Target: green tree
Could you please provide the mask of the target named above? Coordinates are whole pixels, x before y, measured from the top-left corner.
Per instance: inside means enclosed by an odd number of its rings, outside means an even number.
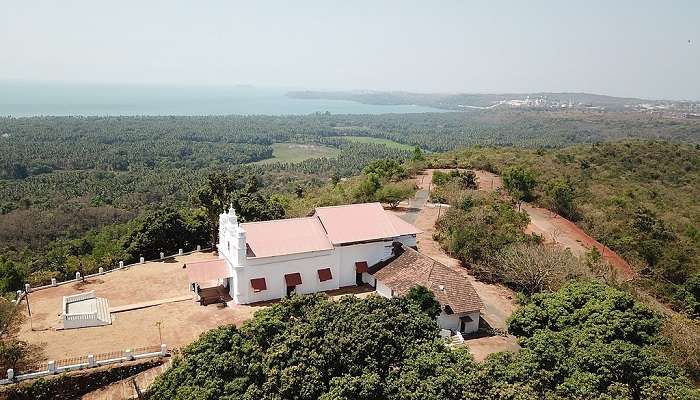
[[[235,179],[223,173],[218,172],[214,172],[209,174],[206,181],[195,194],[193,199],[196,206],[202,207],[206,211],[210,234],[210,242],[213,247],[218,241],[218,227],[219,215],[222,214],[231,203],[234,190],[237,188]]]
[[[432,318],[436,318],[441,312],[441,305],[435,298],[434,294],[426,287],[420,285],[411,287],[405,297],[416,304],[421,310]]]
[[[559,214],[570,219],[577,219],[576,216],[574,204],[574,190],[570,183],[561,178],[556,178],[549,181],[547,185],[546,190],[552,209]]]
[[[261,221],[265,220],[278,219],[283,217],[285,213],[281,202],[277,201],[273,198],[265,196],[257,191],[257,186],[247,185],[245,188],[235,191],[232,196],[232,204],[238,215],[239,219],[243,222]]]
[[[466,264],[470,264],[477,274],[484,273],[483,278],[494,279],[489,269],[480,269],[480,263],[488,264],[489,260],[509,245],[516,243],[529,242],[535,240],[532,236],[526,235],[523,230],[529,222],[529,217],[526,212],[516,210],[508,203],[504,201],[497,195],[474,195],[472,205],[464,211],[459,207],[463,204],[453,204],[437,222],[438,231],[436,235],[442,246],[452,255]]]
[[[9,292],[13,292],[22,288],[25,281],[25,273],[18,263],[0,257],[0,296],[5,293]]]
[[[396,208],[400,202],[415,195],[417,188],[412,183],[388,183],[376,191],[373,198],[377,201],[388,204],[392,208]]]
[[[601,398],[616,393],[624,398],[696,398],[700,394],[691,388],[688,380],[679,368],[673,366],[658,350],[657,346],[664,342],[659,334],[662,320],[647,307],[635,301],[630,294],[594,281],[580,281],[570,283],[557,292],[534,294],[529,303],[514,312],[508,324],[509,331],[517,336],[522,349],[516,358],[528,362],[540,386],[540,391],[556,393],[564,398]],[[659,397],[649,397],[654,393],[665,394]]]
[[[404,298],[389,299],[373,295],[363,300],[349,295],[334,302],[321,294],[303,296],[295,295],[256,313],[252,319],[240,327],[226,326],[212,330],[184,349],[181,358],[174,359],[172,367],[157,379],[150,389],[150,399],[207,399],[230,398],[267,399],[355,399],[387,399],[387,378],[393,371],[400,372],[405,359],[430,350],[436,355],[450,352],[437,338],[438,328],[434,319],[419,310],[413,302]],[[440,369],[454,368],[453,377],[458,374],[457,366],[444,364]]]
[[[299,185],[298,184],[295,188],[295,193],[298,199],[299,198],[303,198],[304,196],[304,190],[303,186]]]
[[[363,173],[367,175],[372,174],[376,174],[379,178],[387,180],[394,180],[394,181],[402,179],[406,177],[406,171],[401,162],[393,159],[381,159],[370,162],[363,170]]]
[[[413,161],[421,161],[425,160],[425,157],[420,147],[416,145],[413,149],[411,157],[412,162]]]
[[[188,221],[182,218],[179,212],[171,208],[161,208],[139,219],[124,241],[125,250],[134,260],[143,255],[146,259],[157,259],[160,253],[173,254],[180,248],[191,249],[206,240],[206,235],[201,225],[192,220]]]
[[[638,253],[646,262],[651,267],[655,267],[663,257],[665,244],[673,239],[673,234],[667,230],[664,223],[650,210],[640,206],[635,212],[631,221],[631,225],[636,243],[636,249]]]
[[[334,188],[341,180],[341,178],[340,176],[337,172],[333,172],[331,176],[331,183]]]
[[[495,353],[482,363],[474,363],[467,349],[450,349],[439,337],[437,323],[408,297],[389,299],[377,296],[360,299],[349,295],[333,302],[321,294],[291,297],[260,311],[240,327],[223,326],[206,333],[182,351],[182,356],[174,359],[172,365],[150,388],[149,399],[325,399],[419,400],[426,399],[458,400],[499,399],[599,399],[698,399],[699,394],[687,378],[658,352],[660,319],[626,293],[598,283],[574,282],[555,293],[533,295],[531,302],[516,310],[510,323],[511,331],[518,334],[522,349],[518,352]],[[419,299],[428,299],[427,293],[422,290]]]
[[[363,181],[358,185],[353,194],[356,201],[361,202],[367,202],[374,201],[376,192],[380,189],[381,183],[379,175],[375,173],[371,172],[367,173]]]
[[[458,171],[454,178],[458,180],[461,188],[474,190],[478,189],[478,179],[475,172],[471,170],[469,170],[462,172]]]
[[[449,182],[450,178],[450,177],[449,173],[444,172],[440,171],[433,171],[432,179],[432,183],[437,186],[441,186],[444,185]]]
[[[512,167],[506,170],[501,176],[504,186],[510,195],[518,201],[531,201],[533,198],[533,191],[536,185],[536,180],[532,171],[519,166],[517,167]]]

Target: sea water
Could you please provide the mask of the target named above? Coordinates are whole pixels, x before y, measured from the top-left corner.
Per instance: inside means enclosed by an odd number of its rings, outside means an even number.
[[[0,116],[24,117],[31,116],[69,116],[136,115],[301,115],[319,112],[329,112],[333,114],[368,114],[437,112],[442,111],[434,108],[411,105],[371,105],[352,101],[317,99],[298,99],[289,97],[286,90],[246,86],[206,87],[151,85],[147,86],[131,85],[117,85],[18,82],[0,82]]]

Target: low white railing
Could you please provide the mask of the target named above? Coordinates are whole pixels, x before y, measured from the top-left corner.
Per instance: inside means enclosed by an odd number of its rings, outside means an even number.
[[[25,373],[15,375],[14,369],[7,369],[7,374],[5,379],[0,379],[0,385],[14,383],[25,380],[38,378],[62,373],[72,371],[120,363],[127,361],[169,356],[166,344],[160,344],[160,350],[156,351],[146,352],[137,354],[130,349],[125,350],[117,355],[112,353],[105,353],[109,356],[117,356],[105,359],[91,355],[67,360],[71,361],[77,360],[79,362],[65,365],[58,364],[53,360],[46,362],[44,370]]]
[[[85,320],[97,319],[97,312],[92,312],[90,313],[84,313],[68,314],[64,314],[64,321],[68,321]]]
[[[23,300],[27,293],[42,290],[67,284],[79,282],[85,279],[94,277],[110,273],[152,261],[159,261],[185,255],[193,254],[198,252],[211,250],[211,247],[202,249],[199,244],[196,249],[185,253],[181,248],[177,254],[166,256],[161,253],[161,257],[157,259],[145,261],[142,256],[139,261],[131,264],[125,265],[121,260],[118,267],[106,271],[102,268],[100,268],[98,273],[87,275],[82,277],[79,272],[75,274],[77,278],[60,282],[57,282],[55,278],[52,278],[51,284],[36,287],[32,287],[27,283],[24,291],[18,289],[16,293],[16,298],[13,302],[18,303]]]
[[[95,294],[94,290],[90,291],[76,294],[67,296],[65,296],[66,302],[68,304],[70,303],[82,301],[95,298]]]

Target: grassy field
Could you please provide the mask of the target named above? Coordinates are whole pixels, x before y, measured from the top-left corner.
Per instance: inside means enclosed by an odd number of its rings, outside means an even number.
[[[310,144],[288,143],[273,143],[273,158],[263,160],[255,162],[254,164],[267,164],[277,162],[287,162],[291,163],[303,161],[312,158],[335,157],[339,154],[339,150],[331,147]]]
[[[369,143],[373,144],[386,145],[386,146],[403,150],[413,150],[413,146],[408,145],[400,143],[390,140],[382,138],[378,138],[361,136],[342,136],[343,139],[359,143]]]

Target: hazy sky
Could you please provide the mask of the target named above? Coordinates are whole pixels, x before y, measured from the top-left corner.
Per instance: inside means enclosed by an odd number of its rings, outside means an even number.
[[[98,0],[70,1],[0,0],[0,80],[29,80],[134,83],[161,83],[229,85],[237,84],[318,89],[362,89],[437,92],[495,92],[582,91],[623,96],[655,98],[700,99],[700,1],[465,1],[244,1],[102,1]]]

